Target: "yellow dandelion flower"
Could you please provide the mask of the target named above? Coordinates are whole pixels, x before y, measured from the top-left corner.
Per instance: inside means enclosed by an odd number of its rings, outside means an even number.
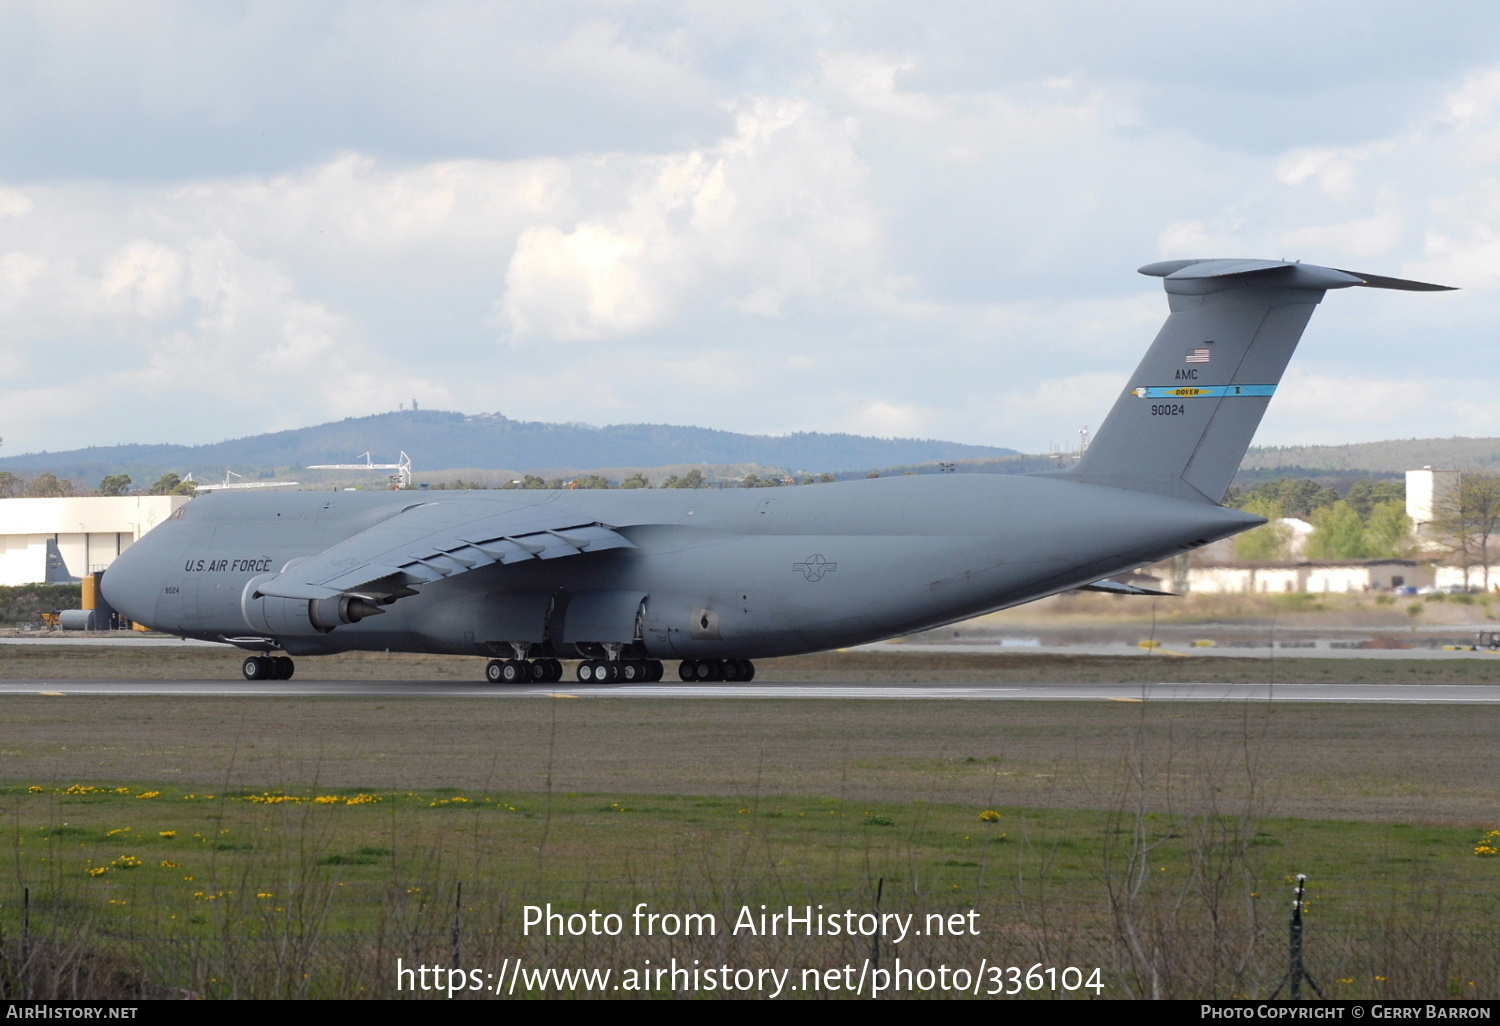
[[[108,866],[95,866],[87,869],[86,872],[90,877],[100,877],[108,872]]]
[[[168,860],[161,860],[160,866],[164,868],[174,869],[180,867],[180,863]]]
[[[1003,817],[997,810],[984,810],[979,815],[979,819],[984,822],[990,823],[999,822]]]
[[[43,792],[47,789],[40,785],[30,785],[27,790],[31,793],[38,793]]]

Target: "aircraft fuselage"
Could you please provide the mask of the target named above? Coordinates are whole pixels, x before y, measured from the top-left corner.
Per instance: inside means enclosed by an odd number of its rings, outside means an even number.
[[[594,657],[607,645],[623,645],[640,657],[658,659],[760,658],[843,647],[911,633],[1074,588],[1252,527],[1262,519],[1216,506],[1049,476],[973,475],[909,476],[773,489],[421,492],[293,492],[199,497],[120,556],[105,576],[105,596],[124,615],[164,632],[298,655],[381,649],[476,655],[508,654],[517,642],[558,657]],[[306,600],[253,598],[251,584],[419,504],[462,504],[480,515],[577,510],[628,540],[629,547],[481,566],[418,586],[371,617],[330,627],[308,621]]]

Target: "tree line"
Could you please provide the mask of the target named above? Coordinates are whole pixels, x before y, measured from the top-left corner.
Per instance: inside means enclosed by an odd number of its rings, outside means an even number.
[[[1418,557],[1441,559],[1464,569],[1466,588],[1476,572],[1480,586],[1488,592],[1492,571],[1500,559],[1500,473],[1467,472],[1460,474],[1458,486],[1435,495],[1432,521],[1416,536],[1406,510],[1404,481],[1357,481],[1344,494],[1309,479],[1279,479],[1249,490],[1232,487],[1223,504],[1268,518],[1269,523],[1238,536],[1235,545],[1236,557],[1248,561],[1278,561],[1290,558],[1291,529],[1275,521],[1286,516],[1309,521],[1313,527],[1305,553],[1310,560]]]
[[[751,474],[737,481],[715,482],[706,477],[701,470],[693,469],[680,476],[675,474],[665,478],[660,485],[654,485],[644,474],[637,472],[618,482],[596,474],[566,480],[559,477],[545,479],[537,475],[527,474],[521,479],[498,486],[497,490],[589,489],[604,489],[681,488],[690,489],[716,487],[760,488],[835,482],[837,478],[831,472],[816,476],[806,475],[789,482],[787,479]],[[452,483],[430,485],[430,490],[483,490],[492,486],[457,479]],[[873,471],[868,477],[879,477]]]
[[[50,472],[44,472],[28,479],[7,471],[0,471],[0,498],[59,498],[89,496],[123,496],[137,493],[132,489],[133,481],[128,474],[109,475],[103,478],[97,487],[91,490],[70,479],[60,478]],[[164,475],[141,492],[148,495],[195,494],[197,485],[191,481],[184,481],[173,472]]]
[[[1404,481],[1360,480],[1342,493],[1309,479],[1284,479],[1272,481],[1250,490],[1232,487],[1223,504],[1266,518],[1270,522],[1236,537],[1235,555],[1245,561],[1284,561],[1291,557],[1292,528],[1277,521],[1283,518],[1302,519],[1314,526],[1305,553],[1308,559],[1325,560],[1410,557],[1416,549],[1406,508]]]

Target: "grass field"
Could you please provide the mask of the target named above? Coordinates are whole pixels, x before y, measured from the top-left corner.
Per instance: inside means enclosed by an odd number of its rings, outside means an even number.
[[[809,701],[90,698],[7,695],[0,713],[0,803],[9,851],[0,886],[0,986],[6,993],[237,996],[396,996],[395,961],[499,972],[508,957],[538,967],[628,969],[665,963],[831,969],[875,959],[885,966],[1098,966],[1105,996],[1266,996],[1283,974],[1291,873],[1310,875],[1307,962],[1327,992],[1343,996],[1500,997],[1500,957],[1493,939],[1500,857],[1474,854],[1500,822],[1500,765],[1493,752],[1500,714],[1489,707]],[[770,664],[778,679],[858,679],[1167,680],[1176,668],[1242,673],[1250,660],[926,658],[839,655]],[[738,909],[759,904],[913,914],[978,912],[979,935],[890,939],[732,935]],[[556,910],[711,912],[720,926],[713,936],[525,936],[523,907],[551,902]],[[7,677],[153,676],[158,658],[138,652],[30,664],[32,649],[7,648]],[[377,656],[326,663],[330,676],[471,677],[474,661]],[[1279,660],[1278,671],[1465,674],[1488,663]],[[236,668],[223,654],[183,647],[159,676],[214,677]]]

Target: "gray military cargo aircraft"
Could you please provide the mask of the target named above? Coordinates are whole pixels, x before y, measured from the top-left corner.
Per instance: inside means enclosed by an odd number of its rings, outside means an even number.
[[[295,657],[362,649],[489,656],[485,677],[494,682],[557,681],[565,658],[577,658],[580,681],[659,681],[665,660],[677,659],[682,680],[750,680],[754,659],[850,646],[919,631],[1081,587],[1131,591],[1107,579],[1261,524],[1264,519],[1220,505],[1307,322],[1326,291],[1354,286],[1424,291],[1445,287],[1279,260],[1177,260],[1149,264],[1140,273],[1163,278],[1171,314],[1078,464],[1068,470],[1026,476],[956,475],[905,476],[782,489],[216,494],[196,497],[116,559],[102,579],[105,599],[125,616],[167,633],[227,643],[255,653],[242,664],[247,679],[289,679]]]

